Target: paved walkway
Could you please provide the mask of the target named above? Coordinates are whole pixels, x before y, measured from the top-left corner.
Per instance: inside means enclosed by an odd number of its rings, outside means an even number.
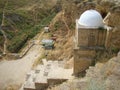
[[[39,50],[41,50],[41,46],[39,45],[34,45],[22,59],[14,60],[7,61],[5,60],[1,62],[0,63],[0,90],[4,90],[7,86],[12,85],[19,85],[23,83],[25,79],[26,73],[29,72],[34,62],[34,60],[35,60],[41,55],[41,51]]]

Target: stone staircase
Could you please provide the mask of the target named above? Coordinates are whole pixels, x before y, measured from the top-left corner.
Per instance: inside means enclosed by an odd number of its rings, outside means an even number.
[[[96,78],[100,78],[97,76],[103,76],[99,74],[101,73],[100,70],[103,66],[104,65],[100,63],[95,66],[96,67],[90,66],[89,69],[86,70],[86,74],[84,78],[78,78],[70,79],[66,82],[63,83],[59,85],[57,85],[51,88],[46,89],[48,90],[88,90],[90,82],[90,78],[95,79]],[[96,88],[95,90],[97,90]]]
[[[43,61],[43,65],[38,65],[35,70],[33,70],[26,75],[26,80],[21,89],[19,90],[45,90],[47,87],[57,85],[55,84],[59,84],[71,78],[72,78],[73,69],[65,69],[64,66],[65,62],[63,61],[46,61],[45,59],[41,60]]]

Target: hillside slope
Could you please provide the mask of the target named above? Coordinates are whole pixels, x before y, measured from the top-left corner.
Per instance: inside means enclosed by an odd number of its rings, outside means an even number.
[[[15,53],[20,51],[20,50],[25,44],[28,40],[32,38],[39,32],[40,32],[40,29],[49,24],[50,20],[54,17],[56,13],[56,9],[55,4],[56,6],[56,0],[51,0],[52,3],[50,3],[45,0],[21,0],[23,1],[17,0],[0,0],[0,21],[2,24],[2,18],[3,20],[2,14],[4,10],[5,19],[4,17],[4,25],[0,27],[5,31],[8,40],[7,45],[7,51],[9,52],[13,52]],[[0,52],[2,53],[3,49],[2,51],[3,46],[4,38],[1,32],[0,33],[0,48],[1,48]]]

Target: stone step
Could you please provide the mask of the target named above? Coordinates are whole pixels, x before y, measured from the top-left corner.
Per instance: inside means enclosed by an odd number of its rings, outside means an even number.
[[[47,77],[48,75],[48,70],[46,70],[47,62],[48,61],[44,61],[44,65],[41,66],[41,65],[37,67],[37,72],[40,68],[40,72],[36,75],[35,84],[35,86],[37,90],[43,90],[48,87]]]
[[[36,76],[35,71],[32,70],[30,73],[27,73],[26,82],[25,81],[23,88],[24,86],[24,90],[36,90],[34,81],[35,81]]]
[[[62,84],[60,83],[67,81],[69,79],[64,79],[60,78],[62,79],[58,78],[59,79],[55,78],[57,79],[53,78],[49,78],[48,80],[47,78],[48,85],[52,85],[51,86],[58,84]]]
[[[34,71],[32,71],[29,73],[27,75],[26,81],[23,87],[24,87],[24,90],[44,90],[50,86],[57,84],[59,84],[71,78],[72,72],[73,74],[73,69],[64,69],[64,65],[62,65],[66,62],[60,61],[48,61],[45,59],[41,60],[43,61],[43,65],[38,65]]]
[[[24,84],[24,90],[36,90],[35,83],[33,82],[26,82],[26,84]]]
[[[48,87],[48,83],[35,82],[35,84],[36,90],[44,90]]]

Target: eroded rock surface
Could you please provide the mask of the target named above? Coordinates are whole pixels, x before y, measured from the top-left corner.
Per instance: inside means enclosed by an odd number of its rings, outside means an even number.
[[[98,63],[94,66],[96,67],[89,67],[88,71],[87,69],[86,72],[86,76],[83,78],[79,78],[78,80],[78,78],[71,80],[67,81],[69,82],[64,83],[59,86],[56,86],[50,89],[47,90],[119,90],[120,88],[120,51],[117,56],[111,59],[107,62],[105,64],[101,63]]]

